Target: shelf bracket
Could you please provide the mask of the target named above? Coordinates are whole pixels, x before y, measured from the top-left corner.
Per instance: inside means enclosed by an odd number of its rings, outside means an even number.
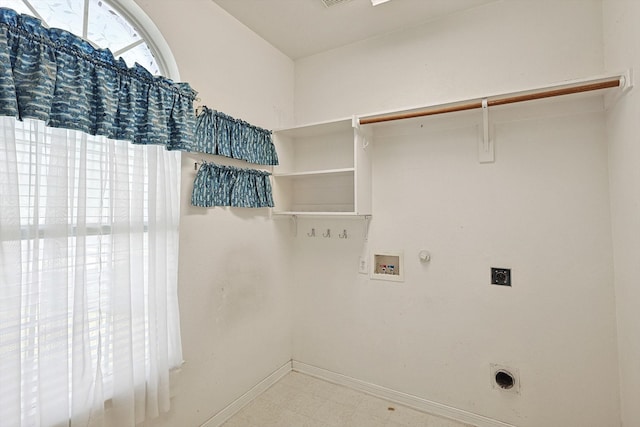
[[[358,116],[357,115],[353,115],[352,118],[352,127],[355,129],[360,129],[360,120]]]
[[[297,215],[291,215],[291,217],[290,217],[293,227],[293,233],[294,237],[297,237],[298,233],[298,228]]]
[[[369,232],[369,228],[371,216],[369,215],[365,215],[364,218],[365,222],[364,231],[364,241],[367,242],[368,242]]]
[[[488,99],[484,98],[482,101],[482,112],[483,116],[482,131],[482,137],[479,141],[478,152],[478,158],[480,163],[490,163],[494,162],[494,144],[491,138],[488,103]]]

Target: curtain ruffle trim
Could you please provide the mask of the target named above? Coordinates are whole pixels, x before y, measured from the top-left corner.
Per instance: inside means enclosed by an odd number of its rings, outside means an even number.
[[[254,208],[269,207],[274,206],[269,172],[259,170],[239,168],[211,163],[203,162],[198,170],[194,183],[192,194],[192,205],[203,207],[224,206]]]
[[[194,151],[218,155],[247,161],[254,164],[271,165],[278,165],[278,159],[275,147],[272,141],[272,135],[271,131],[258,127],[215,110],[210,109],[205,106],[196,119],[195,140]]]
[[[193,103],[197,93],[186,83],[178,83],[160,76],[155,76],[138,64],[129,69],[122,58],[116,60],[109,49],[96,49],[88,42],[64,30],[44,27],[39,19],[0,7],[0,115],[43,120],[48,126],[78,130],[94,135],[102,135],[113,139],[126,140],[139,144],[160,144],[171,150],[189,150],[193,141],[195,122]]]

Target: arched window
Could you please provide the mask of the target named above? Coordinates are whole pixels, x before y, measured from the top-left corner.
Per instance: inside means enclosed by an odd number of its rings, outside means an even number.
[[[140,11],[132,11],[136,7],[127,1],[112,2],[105,0],[0,0],[0,6],[11,8],[17,12],[34,16],[40,19],[46,26],[64,29],[89,41],[96,47],[111,50],[115,57],[121,57],[132,67],[136,61],[154,75],[160,74],[176,79],[176,75],[171,75],[170,64],[173,58],[165,58],[160,55],[156,46],[157,41],[148,40],[147,31],[138,23],[134,22],[135,16]],[[165,51],[163,56],[168,56]]]
[[[41,121],[0,116],[0,314],[0,424],[15,426],[39,425],[102,426],[132,426],[169,409],[168,372],[182,362],[177,297],[177,259],[180,177],[180,155],[161,146],[133,144],[71,130],[49,128]],[[175,63],[162,37],[132,0],[0,0],[0,6],[39,18],[45,26],[64,29],[91,42],[97,48],[108,48],[130,66],[137,62],[152,73],[178,79]],[[144,26],[136,21],[137,17],[147,21]]]

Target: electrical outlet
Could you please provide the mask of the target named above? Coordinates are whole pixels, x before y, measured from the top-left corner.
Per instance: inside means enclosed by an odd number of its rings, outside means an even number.
[[[507,286],[511,286],[511,270],[506,268],[497,268],[491,267],[491,284],[494,285]]]
[[[360,256],[359,258],[358,271],[361,274],[367,274],[368,272],[368,268],[367,257],[365,256]]]

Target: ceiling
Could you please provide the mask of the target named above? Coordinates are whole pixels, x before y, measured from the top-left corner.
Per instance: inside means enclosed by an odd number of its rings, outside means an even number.
[[[497,0],[391,0],[373,7],[371,0],[325,0],[334,5],[327,7],[322,0],[212,0],[234,17],[292,59],[301,58],[369,38],[407,28],[414,27],[443,16],[492,2]]]

